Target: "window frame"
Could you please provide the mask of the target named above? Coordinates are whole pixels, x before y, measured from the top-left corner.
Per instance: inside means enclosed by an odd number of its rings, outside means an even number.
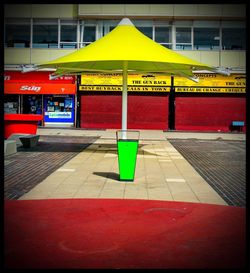
[[[168,47],[166,48],[172,49],[173,47],[174,42],[173,35],[173,27],[168,23],[164,25],[163,24],[161,25],[154,25],[153,30],[154,35],[154,39],[152,39],[163,46]],[[157,42],[156,39],[156,28],[168,28],[169,34],[169,42]]]
[[[31,41],[32,43],[31,36],[31,20],[29,19],[5,19],[4,22],[4,48],[30,48],[31,46]],[[18,26],[28,26],[29,28],[29,46],[25,47],[27,46],[22,47],[14,46],[15,43],[13,41],[13,46],[8,46],[8,41],[6,41],[6,26],[11,26],[9,25]]]
[[[99,39],[109,31],[111,26],[116,26],[119,20],[93,20],[89,19],[85,20],[63,18],[59,19],[51,18],[53,19],[26,18],[20,19],[22,18],[5,18],[4,23],[4,48],[15,48],[17,47],[7,45],[6,36],[6,26],[11,25],[25,25],[30,27],[29,32],[30,37],[29,46],[23,48],[38,48],[34,46],[34,25],[57,25],[57,45],[55,42],[55,47],[40,47],[43,49],[49,48],[50,49],[65,49],[62,45],[69,45],[69,48],[74,49],[78,49],[91,43],[94,41],[83,41],[84,27],[89,27],[87,26],[95,27],[95,40]],[[246,39],[242,49],[230,49],[223,47],[223,29],[229,28],[244,29],[246,34],[246,23],[244,20],[236,21],[216,21],[194,20],[190,20],[186,21],[182,20],[166,21],[165,20],[159,21],[153,19],[151,20],[144,20],[134,19],[132,21],[136,27],[152,27],[152,38],[155,42],[156,32],[158,27],[169,27],[170,35],[169,37],[170,41],[169,43],[158,43],[174,50],[190,50],[195,51],[203,49],[196,49],[194,43],[194,33],[196,28],[214,28],[219,30],[218,37],[219,45],[211,49],[207,48],[203,50],[212,51],[246,51]],[[61,33],[63,25],[69,25],[76,26],[76,42],[67,42],[61,41]],[[178,28],[190,28],[191,34],[191,43],[177,43],[177,32]],[[179,49],[178,46],[183,46],[183,48]],[[189,46],[185,49],[185,45]]]
[[[97,31],[98,33],[98,23],[95,21],[86,20],[85,22],[85,20],[81,20],[79,23],[79,30],[80,34],[78,44],[79,44],[79,48],[81,48],[86,46],[92,43],[94,41],[83,41],[85,27],[95,27],[95,42],[97,39],[98,35]]]
[[[45,49],[58,49],[59,47],[59,42],[60,36],[59,38],[60,33],[59,28],[59,19],[33,19],[32,26],[32,41],[31,48],[33,48],[38,49],[36,48]],[[57,43],[44,43],[46,46],[46,44],[49,46],[47,47],[42,46],[40,47],[34,47],[34,44],[40,44],[38,43],[34,43],[34,26],[43,26],[41,25],[48,26],[57,26]],[[50,44],[55,44],[55,47],[50,47]],[[41,44],[43,45],[43,43],[40,43]]]
[[[64,49],[77,49],[78,47],[78,20],[71,20],[59,19],[59,33],[58,40],[59,48]],[[76,41],[72,42],[68,42],[64,41],[61,40],[62,32],[62,26],[76,26]],[[65,46],[66,48],[63,47]]]
[[[230,48],[230,49],[225,47],[224,44],[223,34],[223,30],[228,29],[234,29],[238,30],[240,29],[244,31],[246,35],[246,28],[242,27],[241,28],[239,27],[240,28],[226,27],[222,27],[221,30],[221,47],[223,51],[237,51],[237,50],[239,51],[246,50],[246,38],[245,39],[244,43],[245,41],[245,43],[242,44],[242,48],[236,48],[234,49]],[[233,46],[232,44],[231,47]]]
[[[221,41],[220,32],[220,28],[218,27],[219,28],[213,27],[211,27],[207,26],[209,27],[193,27],[193,34],[194,32],[193,37],[194,35],[193,42],[193,48],[194,50],[205,51],[219,51],[221,49],[220,46],[220,39]],[[214,38],[214,40],[219,40],[218,45],[208,44],[205,45],[205,48],[200,48],[198,47],[203,45],[196,45],[195,42],[195,31],[196,29],[200,29],[198,30],[204,29],[217,30],[218,32],[218,36],[215,36]],[[215,39],[215,38],[219,38],[217,39]]]
[[[191,26],[186,26],[178,25],[176,26],[175,24],[175,32],[174,30],[175,36],[175,50],[193,50],[194,46],[192,45],[194,45],[193,40],[194,35],[193,34],[193,27]],[[190,29],[190,42],[188,43],[181,42],[177,42],[177,29],[179,28],[183,28]],[[190,49],[185,49],[185,46],[189,46],[192,48]],[[181,49],[177,48],[177,46],[179,46],[183,48]]]

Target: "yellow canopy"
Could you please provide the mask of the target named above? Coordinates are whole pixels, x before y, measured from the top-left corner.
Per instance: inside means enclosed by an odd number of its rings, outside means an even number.
[[[122,130],[127,130],[127,73],[140,72],[162,73],[172,75],[180,75],[195,80],[193,77],[193,70],[208,70],[215,71],[212,67],[193,60],[162,46],[146,36],[137,29],[128,18],[123,18],[116,28],[106,35],[93,43],[70,54],[52,61],[41,64],[35,67],[35,69],[46,68],[56,68],[55,75],[76,74],[81,74],[87,71],[108,72],[112,71],[117,72],[121,72],[123,76],[122,109]]]
[[[56,74],[75,73],[80,73],[84,71],[122,71],[124,62],[127,61],[127,70],[129,71],[163,73],[175,75],[188,76],[188,77],[192,76],[192,70],[212,70],[212,67],[193,60],[175,52],[157,43],[146,36],[142,33],[133,25],[129,19],[125,18],[119,24],[116,28],[103,37],[89,45],[65,56],[52,61],[41,64],[39,67],[45,67],[56,68],[57,70]]]

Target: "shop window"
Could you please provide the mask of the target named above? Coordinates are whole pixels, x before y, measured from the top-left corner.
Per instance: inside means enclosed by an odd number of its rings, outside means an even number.
[[[166,27],[162,26],[156,26],[155,29],[155,41],[159,43],[168,48],[172,48],[172,36],[171,27],[169,26]]]
[[[95,41],[96,39],[96,26],[82,26],[81,31],[81,47],[87,46],[89,44]]]
[[[222,49],[227,50],[245,50],[246,48],[246,36],[245,29],[243,28],[223,28],[222,31]]]
[[[72,98],[68,97],[60,97],[48,96],[46,97],[47,101],[47,107],[46,111],[49,112],[71,112],[72,108]]]
[[[58,25],[48,25],[44,24],[38,25],[34,24],[33,27],[33,48],[57,48],[58,46]]]
[[[60,41],[60,47],[63,48],[77,48],[77,25],[61,25],[60,36],[61,34]]]
[[[115,29],[116,26],[110,26],[109,31],[110,29],[109,33],[110,32],[114,29]]]
[[[47,95],[49,96],[44,96],[44,115],[45,113],[44,119],[45,123],[74,123],[74,96],[68,95]]]
[[[191,28],[180,27],[176,27],[176,49],[179,50],[192,50],[192,41]]]
[[[42,96],[40,95],[23,95],[23,113],[26,114],[42,114]]]
[[[219,32],[219,28],[194,28],[194,49],[201,50],[218,50],[219,48],[220,37]]]
[[[18,95],[5,95],[4,98],[4,113],[9,114],[17,114],[18,112],[19,100]]]
[[[96,24],[100,26],[99,27],[98,29],[100,30],[100,37],[104,36],[108,33],[110,32],[119,24],[120,20],[103,20]]]
[[[30,25],[6,25],[5,28],[5,47],[11,47],[26,48],[30,46]]]
[[[23,113],[26,114],[42,114],[42,95],[23,95]],[[38,124],[40,126],[42,125],[42,121],[39,121]]]
[[[145,35],[152,39],[153,35],[153,29],[154,28],[150,27],[137,26],[138,29]]]

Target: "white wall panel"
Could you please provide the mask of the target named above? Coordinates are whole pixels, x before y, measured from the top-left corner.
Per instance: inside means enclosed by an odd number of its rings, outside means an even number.
[[[32,49],[31,62],[31,63],[36,64],[37,64],[53,60],[60,57],[64,56],[71,53],[75,51],[76,50],[68,49]]]
[[[4,63],[7,64],[30,64],[30,49],[28,48],[5,48],[4,51]]]
[[[173,16],[174,12],[174,5],[172,4],[157,4],[155,5],[149,5],[150,7],[150,14],[153,15],[159,15],[163,16],[161,15],[168,16]]]
[[[203,4],[199,4],[198,6],[197,4],[198,12],[197,10],[197,15],[202,16],[212,16],[210,15],[217,16],[221,16],[222,14],[222,5]]]
[[[191,16],[197,16],[198,14],[198,5],[196,4],[178,4],[174,5],[174,15],[175,17],[180,16],[186,16],[184,17]]]

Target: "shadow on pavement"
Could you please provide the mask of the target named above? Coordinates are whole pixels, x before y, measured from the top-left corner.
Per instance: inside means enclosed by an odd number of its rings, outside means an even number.
[[[94,175],[96,175],[107,178],[118,181],[120,181],[119,176],[119,174],[118,173],[110,172],[93,172]]]

